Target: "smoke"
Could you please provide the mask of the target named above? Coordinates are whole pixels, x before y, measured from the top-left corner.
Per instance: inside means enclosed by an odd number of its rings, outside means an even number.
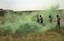
[[[56,17],[57,13],[56,8],[54,9],[49,9],[45,11],[31,12],[33,13],[27,14],[26,12],[22,13],[21,11],[20,15],[17,13],[11,13],[13,12],[9,13],[11,12],[5,14],[5,23],[0,25],[0,27],[2,30],[0,31],[6,32],[13,33],[20,32],[22,33],[27,32],[25,33],[32,32],[45,32],[52,29],[55,29],[56,25],[56,22],[53,21],[52,23],[49,23],[49,20],[48,15],[49,17],[50,13],[53,18],[53,20],[56,20]],[[44,19],[44,23],[42,24],[36,22],[36,16],[38,15],[42,15],[42,16]]]

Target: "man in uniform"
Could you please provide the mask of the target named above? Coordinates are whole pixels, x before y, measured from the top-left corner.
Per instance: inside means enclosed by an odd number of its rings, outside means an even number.
[[[49,15],[49,22],[52,23],[52,17],[53,16]]]
[[[57,19],[57,25],[59,32],[60,30],[60,19],[59,15],[56,15]]]
[[[43,18],[40,14],[40,23],[43,23]]]

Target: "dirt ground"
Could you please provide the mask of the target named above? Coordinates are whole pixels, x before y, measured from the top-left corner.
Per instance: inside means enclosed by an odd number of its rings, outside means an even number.
[[[0,33],[0,41],[64,41],[64,31],[60,32],[60,33],[56,31],[48,31],[50,32],[42,33],[30,33],[25,36],[21,36],[20,34],[16,34],[12,35],[10,34]]]

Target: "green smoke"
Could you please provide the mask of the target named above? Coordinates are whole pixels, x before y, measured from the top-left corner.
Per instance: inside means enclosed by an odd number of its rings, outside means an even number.
[[[0,30],[2,32],[8,32],[13,33],[20,32],[21,33],[28,32],[26,33],[31,32],[45,32],[52,29],[55,29],[56,25],[56,22],[55,24],[54,20],[56,20],[56,15],[58,14],[57,9],[56,7],[43,11],[37,11],[29,13],[29,10],[27,14],[27,12],[22,13],[22,12],[17,13],[19,12],[16,13],[12,12],[10,12],[5,14],[4,24],[1,24],[0,27],[2,30]],[[42,15],[42,16],[44,20],[44,24],[37,23],[36,20],[36,16],[38,15]],[[51,15],[53,19],[53,21],[52,23],[49,23],[49,15]],[[62,24],[62,26],[63,26],[63,25]]]

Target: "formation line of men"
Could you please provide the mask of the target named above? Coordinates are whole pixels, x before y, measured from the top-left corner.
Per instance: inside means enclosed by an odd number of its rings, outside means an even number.
[[[57,15],[56,14],[57,22],[58,31],[60,31],[60,17],[61,16]],[[43,24],[43,20],[44,22],[42,15],[38,15],[37,18],[37,22]],[[49,22],[52,23],[52,17],[53,16],[49,15]]]

